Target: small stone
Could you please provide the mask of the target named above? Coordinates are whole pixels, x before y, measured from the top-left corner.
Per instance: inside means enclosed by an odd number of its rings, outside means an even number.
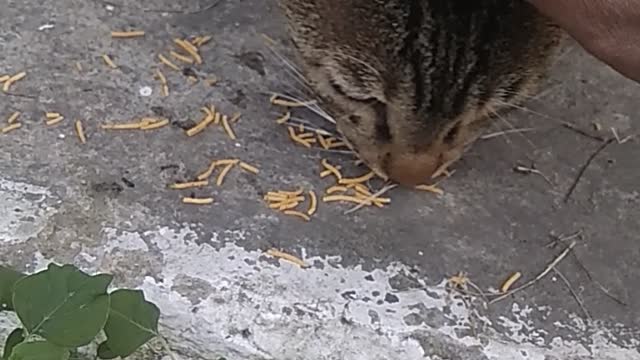
[[[139,94],[144,97],[148,97],[152,95],[153,91],[151,87],[147,86],[146,86],[139,88]]]

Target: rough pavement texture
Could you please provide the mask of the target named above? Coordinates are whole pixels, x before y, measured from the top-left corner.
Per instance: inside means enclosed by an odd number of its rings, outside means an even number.
[[[307,187],[321,191],[331,183],[318,177],[321,157],[343,165],[347,174],[360,174],[350,157],[299,148],[273,120],[281,114],[268,104],[267,91],[291,92],[298,83],[263,43],[262,32],[275,39],[284,55],[288,49],[281,16],[273,0],[225,1],[201,12],[211,1],[172,2],[8,0],[0,13],[0,74],[27,71],[27,77],[11,88],[13,95],[0,94],[2,117],[20,110],[23,127],[0,138],[0,262],[28,272],[43,268],[50,261],[76,264],[88,271],[114,272],[118,286],[140,287],[163,310],[162,329],[178,356],[194,359],[413,359],[640,359],[640,288],[634,285],[640,276],[640,196],[639,140],[608,146],[592,161],[568,202],[562,200],[583,164],[602,143],[561,126],[566,120],[591,133],[598,122],[608,138],[612,126],[622,138],[640,131],[638,86],[618,76],[573,46],[559,61],[542,95],[495,125],[495,130],[533,127],[534,131],[479,142],[443,185],[445,196],[395,190],[389,209],[365,209],[345,217],[346,206],[323,204],[310,224],[274,213],[260,199],[267,190]],[[444,289],[445,279],[462,270],[482,289],[497,288],[510,273],[521,270],[527,280],[537,275],[567,244],[549,248],[550,234],[569,234],[582,231],[575,252],[557,266],[593,318],[589,321],[561,278],[555,272],[526,291],[486,309],[478,302],[463,301]],[[173,38],[198,34],[214,34],[214,42],[203,49],[204,64],[196,68],[200,76],[217,75],[221,81],[214,87],[190,83],[181,75],[166,69],[172,94],[164,99],[153,76],[157,53],[167,50]],[[166,189],[169,183],[190,179],[214,158],[239,157],[262,168],[258,176],[234,171],[222,186],[197,190],[195,195],[215,197],[215,205],[198,207],[180,204],[182,193]],[[234,126],[239,140],[231,141],[217,128],[188,139],[182,130],[199,118],[199,107],[210,102],[226,113],[243,112],[243,118]],[[172,126],[151,132],[107,132],[98,128],[104,121],[121,121],[156,113],[171,117]],[[305,270],[262,254],[273,246],[298,255],[314,266]],[[111,40],[109,31],[134,28],[147,31],[145,39]],[[73,133],[72,119],[84,119],[89,143],[81,145]],[[47,128],[42,121],[44,111],[58,111],[66,116],[64,123]],[[547,177],[513,172],[515,165],[533,164]],[[120,67],[115,71],[105,66],[100,56],[108,53]],[[626,306],[615,302],[600,289],[598,282]],[[141,88],[152,87],[152,96],[141,96]],[[310,121],[325,126],[320,118],[304,115]],[[0,325],[15,319],[1,317]]]

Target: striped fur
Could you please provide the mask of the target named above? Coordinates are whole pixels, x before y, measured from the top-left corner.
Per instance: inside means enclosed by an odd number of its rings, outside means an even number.
[[[407,185],[424,182],[443,165],[456,161],[490,123],[491,113],[505,107],[503,103],[515,104],[533,93],[536,84],[543,75],[560,40],[561,31],[542,16],[524,0],[280,0],[288,19],[290,33],[299,53],[305,74],[336,120],[340,131],[363,160],[380,175]]]

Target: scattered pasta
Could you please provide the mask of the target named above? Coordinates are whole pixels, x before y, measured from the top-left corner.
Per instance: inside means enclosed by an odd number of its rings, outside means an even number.
[[[170,51],[170,55],[175,59],[190,65],[194,63],[194,60],[186,56],[181,54],[174,51]]]
[[[48,126],[52,126],[57,124],[63,121],[64,119],[64,117],[60,116],[59,117],[51,119],[45,121],[45,124]]]
[[[266,251],[266,254],[271,256],[275,258],[281,259],[304,268],[308,267],[308,266],[304,261],[297,257],[272,248]]]
[[[192,57],[196,64],[202,64],[202,59],[198,52],[198,50],[195,46],[188,42],[181,39],[174,39],[175,44],[177,45],[190,55]]]
[[[201,180],[203,181],[196,181],[181,183],[176,183],[169,186],[171,187],[169,188],[179,190],[206,186],[210,183],[206,180]]]
[[[502,285],[500,289],[501,292],[504,293],[508,292],[515,283],[520,279],[522,275],[520,272],[515,272],[517,273],[512,274]]]
[[[14,123],[9,125],[8,125],[1,129],[0,131],[2,134],[6,134],[10,132],[18,129],[22,127],[22,124],[20,123]]]
[[[5,80],[3,86],[3,90],[4,92],[8,92],[13,84],[21,80],[26,77],[27,73],[23,71],[15,75],[11,76]]]
[[[21,114],[20,112],[16,111],[7,119],[7,123],[10,124],[15,123],[13,122],[17,121]]]
[[[200,47],[208,43],[212,38],[213,37],[208,35],[206,36],[198,36],[193,39],[191,43],[195,46],[198,47]]]
[[[82,144],[86,144],[87,141],[82,122],[80,121],[82,120],[77,120],[75,123],[75,128],[77,136],[79,140]]]
[[[140,129],[143,130],[152,130],[161,128],[166,126],[170,123],[168,119],[163,119],[158,121],[157,121],[147,124],[141,126]]]
[[[256,167],[249,164],[245,162],[240,162],[239,165],[244,170],[254,174],[258,174],[259,173],[259,169]]]
[[[162,93],[165,97],[169,96],[169,89],[167,80],[165,76],[160,69],[156,69],[156,76],[159,81],[160,81],[162,88]]]
[[[370,205],[372,204],[370,200],[362,199],[361,197],[346,195],[330,195],[322,197],[323,202],[353,202],[351,203]]]
[[[439,195],[443,195],[444,193],[444,191],[436,186],[437,185],[419,185],[414,188],[417,190],[429,192]]]
[[[216,185],[221,187],[223,183],[226,176],[231,170],[233,167],[239,163],[239,160],[234,160],[233,162],[226,164],[218,176],[216,180]]]
[[[196,135],[205,130],[205,128],[213,122],[215,118],[211,113],[207,112],[203,120],[198,123],[198,124],[191,128],[186,131],[187,136],[191,137]]]
[[[315,102],[317,101],[298,102],[300,101],[292,101],[280,99],[279,100],[278,95],[274,94],[270,99],[271,104],[279,106],[291,108],[296,107],[306,107],[317,103]]]
[[[374,171],[370,171],[370,172],[366,174],[359,177],[353,178],[345,178],[339,179],[339,184],[344,185],[363,183],[368,181],[372,179],[375,175]]]
[[[237,138],[234,132],[229,123],[228,118],[226,115],[223,115],[222,118],[222,124],[225,131],[231,140],[236,140]]]
[[[50,120],[53,119],[55,119],[61,117],[63,116],[59,113],[55,112],[46,112],[45,115],[46,118]]]
[[[103,60],[107,66],[113,69],[117,69],[118,67],[108,54],[103,54],[102,57]]]
[[[310,190],[309,192],[310,200],[310,205],[308,211],[307,209],[307,214],[308,216],[312,216],[317,210],[317,196],[314,191]]]
[[[305,221],[309,221],[311,220],[309,216],[309,215],[306,214],[298,211],[292,210],[284,210],[283,212],[285,215],[296,216],[305,220]]]
[[[284,115],[277,119],[276,118],[276,123],[279,124],[283,124],[289,121],[291,117],[291,113],[290,112],[286,112]]]
[[[316,142],[315,138],[302,137],[301,138],[299,134],[296,134],[295,129],[289,125],[288,129],[289,135],[291,139],[295,142],[308,148],[311,148],[312,144]]]
[[[145,32],[143,31],[112,31],[111,34],[112,38],[119,38],[123,39],[141,37],[145,36]]]
[[[182,200],[184,204],[201,205],[208,205],[213,203],[214,199],[210,197],[208,198],[200,198],[188,197],[184,197],[183,200]]]
[[[321,173],[321,177],[323,178],[331,174],[333,174],[339,182],[343,179],[342,175],[337,167],[330,164],[326,159],[322,159],[321,162],[326,171],[326,172]]]
[[[160,61],[160,62],[173,70],[180,72],[180,68],[175,64],[168,59],[163,55],[162,54],[158,54],[158,58]]]

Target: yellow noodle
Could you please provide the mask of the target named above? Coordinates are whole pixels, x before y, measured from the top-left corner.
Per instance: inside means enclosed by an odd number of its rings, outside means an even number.
[[[168,59],[163,55],[162,54],[158,54],[158,57],[161,63],[162,63],[168,67],[176,71],[180,71],[180,68]]]
[[[197,187],[203,187],[208,185],[210,183],[206,180],[202,180],[204,181],[196,181],[181,183],[177,183],[170,185],[170,188],[173,189],[179,190],[192,188]]]
[[[111,34],[112,38],[130,38],[141,37],[145,35],[145,31],[112,31]]]
[[[213,198],[198,198],[188,197],[184,197],[183,199],[183,203],[187,204],[202,205],[206,205],[211,204],[215,201],[214,200]]]

